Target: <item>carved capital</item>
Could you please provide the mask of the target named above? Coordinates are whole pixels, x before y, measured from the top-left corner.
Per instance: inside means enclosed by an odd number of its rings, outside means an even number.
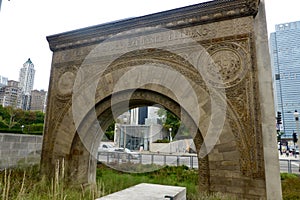
[[[247,7],[249,12],[253,13],[255,15],[257,14],[260,1],[261,0],[246,0],[246,7]]]

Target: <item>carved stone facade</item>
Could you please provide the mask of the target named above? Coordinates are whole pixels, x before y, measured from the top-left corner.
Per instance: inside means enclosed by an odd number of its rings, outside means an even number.
[[[259,4],[259,0],[217,0],[196,5],[123,21],[91,27],[47,37],[53,56],[41,165],[44,172],[52,169],[57,159],[66,159],[68,177],[74,182],[80,184],[95,183],[95,148],[100,142],[103,132],[115,117],[130,108],[146,105],[160,104],[180,117],[193,134],[199,157],[199,190],[229,193],[244,199],[271,199],[270,194],[280,187],[280,178],[271,181],[265,169],[269,167],[265,159],[265,146],[269,147],[272,140],[265,142],[265,127],[271,127],[272,121],[265,120],[273,113],[265,113],[264,110],[272,110],[272,104],[266,106],[265,99],[273,97],[263,97],[264,85],[270,84],[260,81],[260,56],[257,56],[257,39],[264,35],[255,29],[255,23],[258,23],[259,9],[263,2]],[[278,181],[278,187],[269,189],[267,185],[271,182]],[[277,153],[275,149],[269,152],[273,156]],[[278,173],[273,177],[279,177]],[[276,199],[280,199],[280,193]]]

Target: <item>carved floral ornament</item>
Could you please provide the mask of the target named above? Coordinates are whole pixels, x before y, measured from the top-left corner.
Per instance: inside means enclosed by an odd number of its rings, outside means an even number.
[[[67,67],[61,68],[64,70],[58,70],[59,78],[58,79],[56,83],[55,81],[55,85],[57,90],[57,98],[62,99],[60,100],[65,100],[70,98],[72,94],[74,82],[75,80],[77,68],[74,66],[69,66],[71,67]]]
[[[216,87],[231,87],[241,82],[244,78],[247,73],[250,60],[250,58],[242,47],[234,43],[229,43],[225,42],[223,43],[216,44],[208,48],[207,52],[208,51],[212,57],[213,63],[212,63],[204,69],[204,73],[209,83]]]

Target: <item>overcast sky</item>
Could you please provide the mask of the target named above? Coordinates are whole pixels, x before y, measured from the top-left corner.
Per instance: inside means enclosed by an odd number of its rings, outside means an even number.
[[[18,80],[19,71],[23,64],[30,57],[36,69],[34,88],[48,90],[48,86],[52,55],[47,42],[46,37],[47,36],[63,32],[112,21],[131,17],[135,17],[170,9],[177,8],[198,3],[208,1],[206,0],[127,0],[111,0],[107,1],[95,0],[86,0],[84,1],[74,0],[2,0],[0,15],[0,75],[7,77],[10,80]],[[300,21],[299,0],[265,0],[268,28],[269,33],[275,31],[275,24],[290,22],[295,21]]]

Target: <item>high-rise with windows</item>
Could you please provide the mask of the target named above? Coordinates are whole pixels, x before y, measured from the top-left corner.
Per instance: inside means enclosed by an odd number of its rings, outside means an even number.
[[[43,90],[32,90],[31,93],[31,103],[30,110],[35,111],[40,111],[45,112],[46,104],[47,92]]]
[[[270,38],[270,51],[273,74],[274,93],[275,105],[275,112],[282,112],[282,122],[281,131],[285,131],[284,132],[283,138],[290,139],[292,138],[292,133],[297,130],[294,114],[295,109],[296,110],[300,111],[300,21],[296,21],[298,22],[293,22],[275,25],[275,32],[271,33]],[[275,115],[274,117],[274,125],[275,123]]]
[[[4,107],[10,106],[14,108],[20,108],[20,102],[21,90],[19,87],[19,82],[12,80],[8,80],[6,86],[0,88],[0,105],[2,105]]]
[[[8,78],[6,77],[4,77],[0,75],[0,88],[6,86],[8,83]]]
[[[22,97],[21,106],[23,110],[30,110],[30,106],[31,92],[33,88],[34,82],[35,71],[34,66],[30,58],[22,65],[24,66],[20,69],[19,78],[20,86],[22,93]]]

